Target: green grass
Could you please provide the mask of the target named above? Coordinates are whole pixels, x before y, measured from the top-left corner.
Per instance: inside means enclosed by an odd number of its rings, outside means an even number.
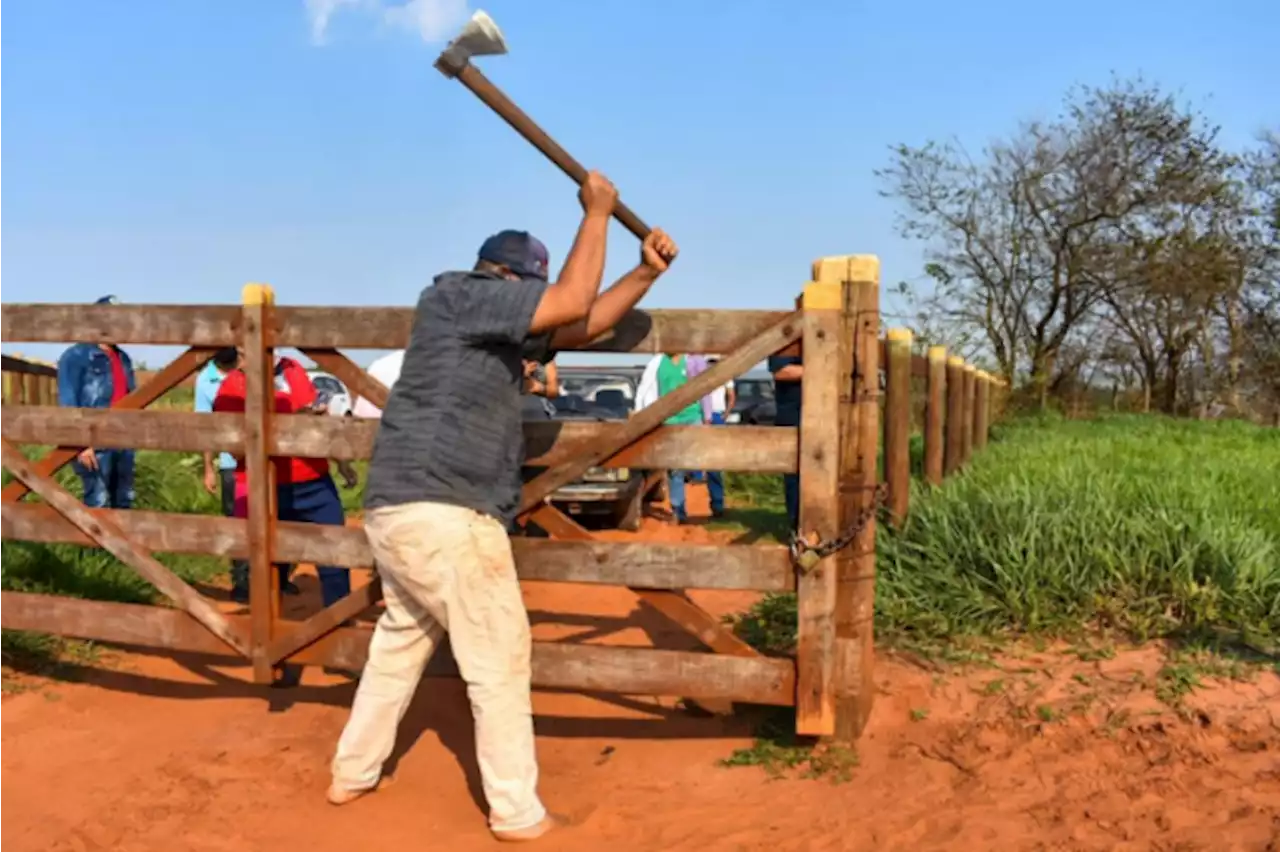
[[[1047,418],[998,427],[991,443],[963,472],[938,488],[914,482],[909,519],[900,531],[881,525],[877,538],[877,628],[887,636],[919,642],[1014,633],[1068,635],[1099,625],[1137,638],[1225,636],[1263,649],[1275,646],[1280,631],[1280,431],[1237,422],[1201,422],[1127,415],[1086,422]],[[795,605],[787,596],[770,596],[740,620],[740,632],[773,652],[787,646]]]
[[[1048,417],[999,426],[988,448],[940,488],[914,482],[909,519],[901,530],[878,527],[876,620],[879,641],[949,662],[990,663],[990,653],[1004,640],[1020,636],[1034,645],[1054,636],[1077,637],[1073,652],[1082,660],[1112,659],[1115,647],[1090,635],[1100,629],[1140,640],[1165,636],[1179,641],[1153,685],[1159,698],[1175,708],[1207,678],[1243,678],[1267,660],[1280,671],[1274,652],[1280,633],[1280,431],[1236,422],[1211,423],[1125,415],[1087,422]],[[736,633],[768,655],[794,652],[797,605],[793,594],[768,595],[734,621]],[[752,746],[735,753],[727,765],[759,765],[775,776],[811,764],[812,744],[798,743],[773,713]],[[750,504],[771,505],[776,493],[755,479],[747,479]],[[1004,678],[992,678],[981,688],[984,696],[1000,695],[1009,687]],[[1060,713],[1047,704],[1033,710],[1040,723],[1055,722]],[[928,710],[919,710],[911,718],[923,722]],[[1240,647],[1265,650],[1250,654]]]

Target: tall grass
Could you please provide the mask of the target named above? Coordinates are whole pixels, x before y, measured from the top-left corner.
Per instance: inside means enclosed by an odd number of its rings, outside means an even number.
[[[891,634],[930,638],[1022,632],[1064,632],[1101,624],[1141,637],[1226,631],[1269,645],[1280,636],[1280,432],[1237,422],[1198,422],[1139,416],[1118,416],[1095,421],[1029,420],[997,428],[986,451],[976,455],[967,469],[938,488],[914,483],[909,520],[899,532],[881,526],[877,539],[877,620],[879,629]],[[761,628],[760,618],[777,619],[783,602],[770,600],[743,622],[744,630],[769,633],[775,646],[779,643],[777,627]]]
[[[8,540],[3,543],[3,563],[0,569],[0,585],[3,589],[54,594],[103,600],[146,603],[156,601],[158,592],[132,569],[121,563],[105,550],[66,544],[46,544]],[[220,506],[217,496],[208,494],[202,486],[202,462],[198,456],[141,451],[136,456],[135,479],[135,509],[198,514],[219,514]],[[188,581],[204,581],[227,569],[227,561],[213,556],[177,554],[156,554],[156,558]],[[58,474],[58,480],[78,497],[81,492],[80,479],[67,467]]]

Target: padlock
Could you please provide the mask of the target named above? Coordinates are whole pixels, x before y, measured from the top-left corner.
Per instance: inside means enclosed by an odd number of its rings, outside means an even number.
[[[806,549],[800,553],[796,561],[799,569],[802,574],[807,574],[813,570],[822,559],[818,552],[814,550]]]

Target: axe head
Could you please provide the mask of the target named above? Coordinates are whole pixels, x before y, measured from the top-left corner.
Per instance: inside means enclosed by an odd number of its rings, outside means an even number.
[[[507,53],[507,47],[502,32],[490,16],[483,11],[476,11],[457,37],[451,41],[436,61],[435,67],[448,77],[454,77],[465,67],[473,56],[498,55]]]

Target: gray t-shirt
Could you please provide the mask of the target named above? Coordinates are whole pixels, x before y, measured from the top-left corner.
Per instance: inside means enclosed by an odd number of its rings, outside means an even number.
[[[470,508],[510,524],[518,507],[524,449],[521,421],[522,359],[549,360],[549,336],[529,337],[529,325],[547,284],[536,280],[511,281],[481,272],[451,272],[440,275],[420,296],[402,370],[393,387],[381,419],[368,474],[364,505],[370,509],[416,502],[438,502]]]

